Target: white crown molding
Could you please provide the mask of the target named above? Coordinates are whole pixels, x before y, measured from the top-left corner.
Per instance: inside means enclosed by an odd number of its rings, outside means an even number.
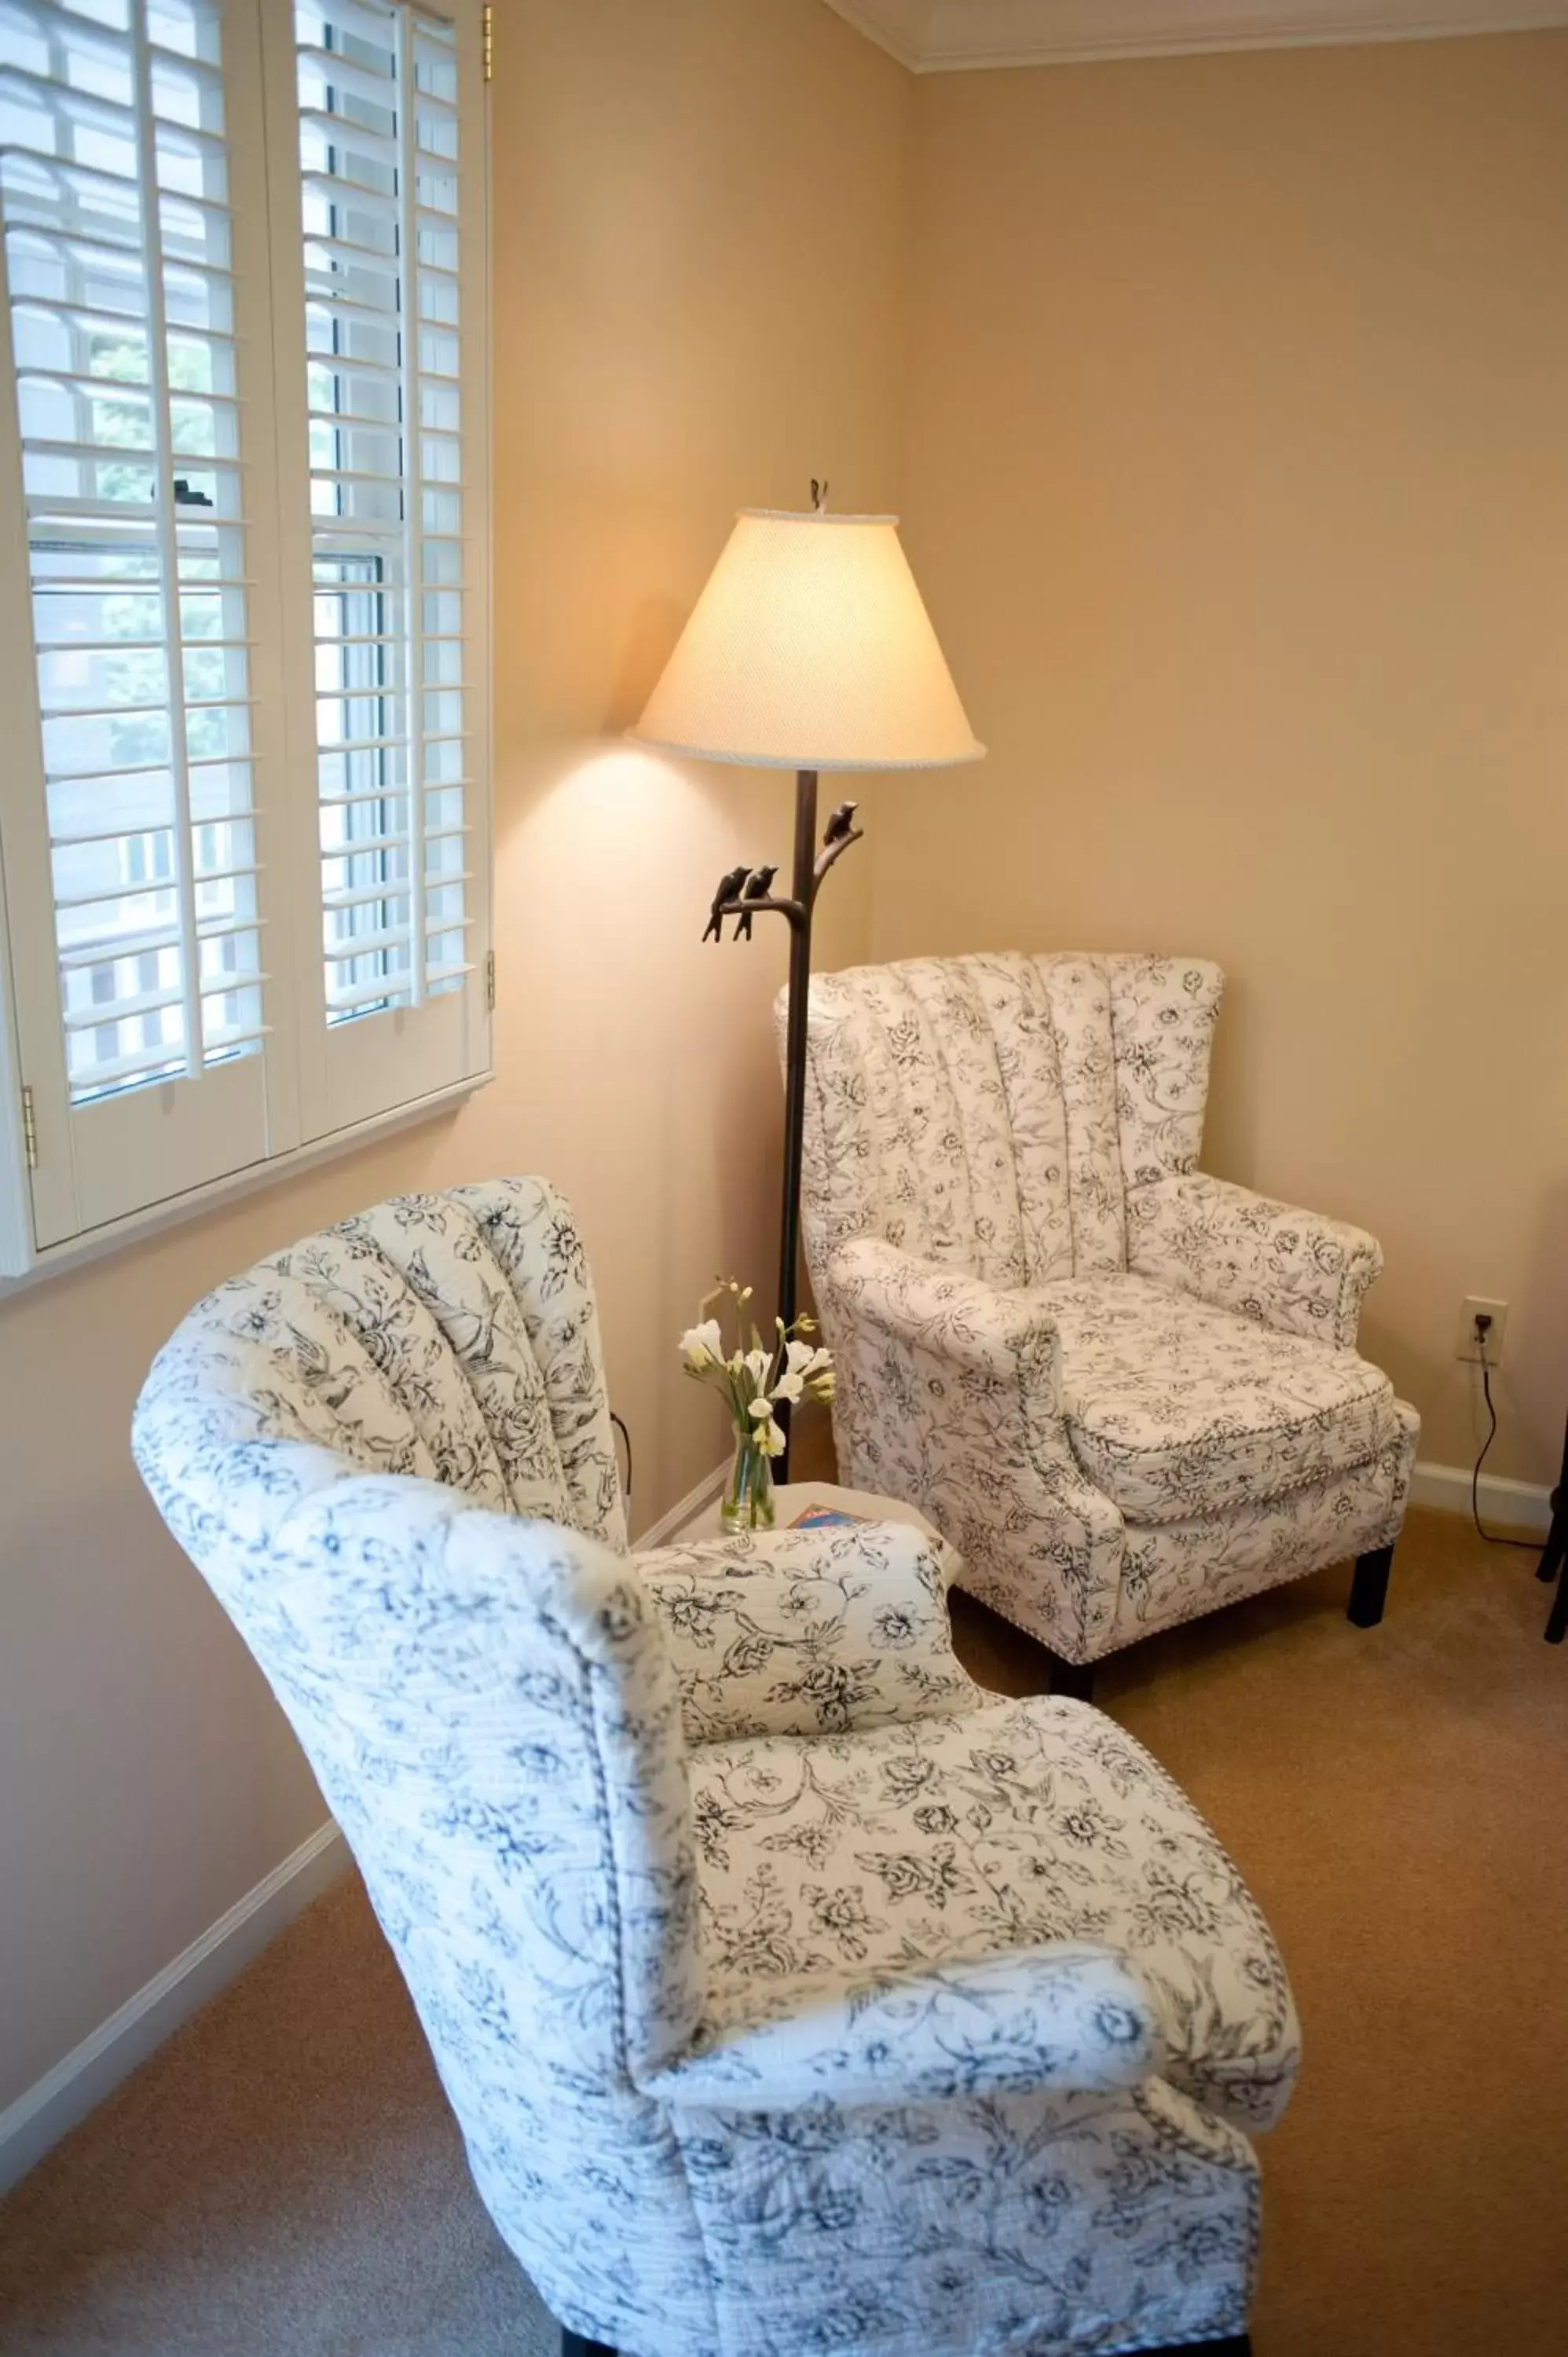
[[[828,0],[828,5],[912,71],[924,73],[1243,49],[1311,47],[1419,40],[1547,29],[1568,26],[1568,0]]]
[[[865,36],[912,71],[930,70],[924,61],[938,10],[939,0],[828,0],[828,5]]]

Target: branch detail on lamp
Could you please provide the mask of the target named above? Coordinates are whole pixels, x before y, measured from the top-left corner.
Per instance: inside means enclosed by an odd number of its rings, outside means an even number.
[[[788,897],[772,893],[774,867],[736,867],[719,879],[702,939],[722,940],[724,919],[736,918],[735,938],[749,938],[755,915],[779,914],[790,929],[779,1314],[788,1325],[796,1317],[800,1174],[811,930],[815,899],[829,870],[862,837],[854,800],[839,803],[816,844],[819,774],[947,766],[982,758],[898,538],[897,517],[830,514],[826,483],[812,482],[810,512],[744,510],[631,736],[652,748],[701,759],[797,772],[793,877]]]

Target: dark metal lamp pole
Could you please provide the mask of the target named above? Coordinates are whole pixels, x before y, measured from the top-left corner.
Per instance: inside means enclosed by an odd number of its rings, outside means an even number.
[[[797,773],[793,876],[789,898],[769,895],[773,868],[757,869],[742,886],[736,871],[722,879],[710,913],[709,929],[717,938],[726,915],[738,918],[735,938],[750,937],[750,917],[762,911],[782,915],[791,930],[785,1068],[785,1112],[778,1314],[788,1328],[797,1315],[800,1195],[812,920],[816,897],[827,872],[865,831],[853,825],[857,804],[843,802],[831,814],[820,851],[816,843],[818,771],[805,769]],[[787,1411],[779,1418],[785,1433],[785,1451],[778,1461],[779,1479],[788,1479],[790,1427]]]

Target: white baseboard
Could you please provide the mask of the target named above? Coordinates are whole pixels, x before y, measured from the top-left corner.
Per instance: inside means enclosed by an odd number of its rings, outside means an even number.
[[[1520,1531],[1546,1533],[1551,1522],[1550,1492],[1548,1487],[1483,1473],[1478,1485],[1479,1507],[1483,1519],[1489,1523]],[[1471,1474],[1469,1469],[1418,1461],[1413,1469],[1411,1500],[1413,1504],[1468,1516],[1471,1511]]]
[[[348,1866],[348,1851],[337,1824],[328,1820],[29,2089],[0,2114],[0,2193],[17,2180],[182,2023],[216,1995],[311,1900]]]
[[[689,1527],[700,1521],[725,1486],[732,1460],[727,1458],[707,1474],[661,1517],[630,1543],[639,1553],[669,1544],[685,1534]]]

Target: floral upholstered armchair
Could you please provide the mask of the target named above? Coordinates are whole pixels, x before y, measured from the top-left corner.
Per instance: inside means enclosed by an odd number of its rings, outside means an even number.
[[[1349,1617],[1366,1626],[1379,1620],[1409,1491],[1419,1419],[1355,1349],[1359,1306],[1382,1261],[1370,1235],[1197,1172],[1220,971],[1203,960],[1127,955],[991,953],[852,970],[812,981],[804,1154],[803,1234],[819,1308],[839,1370],[833,1424],[843,1479],[919,1507],[961,1554],[963,1586],[1058,1656],[1057,1690],[1087,1695],[1093,1663],[1139,1638],[1290,1578],[1357,1556]]]
[[[305,1744],[413,1995],[486,2205],[578,2347],[649,2357],[963,2357],[979,2349],[1049,2357],[1216,2341],[1240,2349],[1258,2237],[1258,2171],[1248,2136],[1279,2115],[1296,2069],[1295,2017],[1279,1955],[1233,1865],[1151,1758],[1111,1723],[1076,1702],[988,1698],[951,1653],[940,1545],[904,1525],[789,1533],[628,1555],[589,1278],[566,1207],[538,1181],[507,1180],[390,1202],[275,1256],[199,1303],[157,1359],[137,1408],[134,1452],[158,1506],[247,1639]]]

